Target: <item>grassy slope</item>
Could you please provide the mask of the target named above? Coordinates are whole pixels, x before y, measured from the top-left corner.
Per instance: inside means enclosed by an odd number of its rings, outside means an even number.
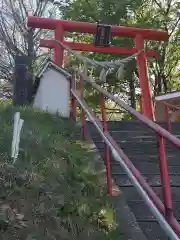
[[[10,155],[12,136],[13,114],[17,109],[14,109],[10,106],[6,107],[1,104],[0,107],[0,182],[1,186],[0,191],[0,239],[38,240],[93,239],[116,239],[116,225],[113,218],[113,212],[106,199],[104,191],[105,187],[101,180],[94,169],[93,162],[93,157],[78,139],[77,133],[77,129],[71,121],[66,120],[30,109],[18,109],[21,113],[21,117],[25,120],[21,136],[20,149],[20,153],[17,162],[13,166]],[[99,214],[102,209],[106,210],[105,219]]]

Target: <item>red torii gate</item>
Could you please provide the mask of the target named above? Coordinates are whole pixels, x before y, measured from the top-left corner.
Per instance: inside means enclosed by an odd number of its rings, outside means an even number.
[[[63,60],[63,55],[64,51],[62,47],[55,41],[58,40],[62,42],[69,47],[74,50],[80,51],[97,52],[111,54],[127,54],[131,55],[143,49],[144,49],[144,40],[166,41],[168,40],[168,36],[167,32],[159,31],[148,29],[144,29],[131,27],[117,26],[112,26],[112,36],[127,37],[131,37],[134,41],[135,47],[133,48],[108,47],[104,48],[98,48],[91,44],[76,43],[64,41],[64,32],[73,32],[94,34],[96,32],[97,24],[93,24],[85,22],[78,22],[72,21],[42,18],[34,16],[28,16],[28,26],[35,28],[55,30],[54,40],[41,40],[40,45],[41,47],[54,48],[54,60],[57,65],[62,66]],[[141,52],[137,57],[137,62],[139,74],[139,78],[141,91],[142,106],[142,110],[145,116],[153,120],[154,120],[154,113],[148,77],[147,61],[147,57],[155,57],[157,52],[150,50],[152,51]]]

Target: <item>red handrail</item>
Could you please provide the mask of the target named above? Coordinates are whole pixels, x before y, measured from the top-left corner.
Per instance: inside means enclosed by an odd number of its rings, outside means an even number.
[[[121,100],[111,94],[102,88],[97,84],[87,77],[86,76],[86,80],[81,73],[81,77],[91,84],[101,95],[101,106],[103,126],[103,131],[105,135],[110,139],[113,144],[115,148],[123,159],[133,174],[146,191],[156,206],[159,210],[166,218],[169,223],[180,237],[180,225],[176,220],[173,214],[173,209],[172,205],[171,192],[170,182],[168,173],[168,169],[165,149],[164,140],[165,139],[172,143],[174,145],[180,148],[180,139],[177,138],[160,126],[147,118],[140,113],[136,112],[136,110],[132,108]],[[164,205],[156,194],[144,179],[139,172],[134,166],[127,156],[123,152],[123,151],[118,148],[115,142],[109,134],[107,130],[107,119],[106,119],[104,99],[105,97],[108,98],[127,111],[143,123],[155,132],[156,132],[158,141],[158,145],[159,161],[161,180],[163,187],[163,199]],[[112,192],[112,185],[108,184],[111,182],[110,167],[110,160],[108,154],[110,153],[105,149],[107,182],[108,186],[108,193]],[[81,122],[85,125],[86,123]],[[111,186],[111,192],[110,188]]]
[[[179,111],[180,109],[180,107],[174,105],[166,102],[164,101],[159,101],[157,102],[161,103],[165,105],[170,109],[174,109]]]

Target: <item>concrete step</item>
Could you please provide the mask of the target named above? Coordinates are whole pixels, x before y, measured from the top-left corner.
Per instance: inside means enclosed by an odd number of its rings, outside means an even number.
[[[124,194],[125,195],[127,200],[130,199],[134,199],[132,200],[137,201],[142,200],[142,199],[135,188],[131,186],[121,186],[121,190]],[[180,193],[180,187],[171,187],[172,200],[175,201],[180,201],[180,197],[179,199]],[[162,188],[161,186],[155,186],[157,187],[152,187],[155,192],[161,199],[161,200],[163,199],[163,195]]]
[[[119,122],[109,122],[109,127],[110,133],[113,138],[124,151],[135,166],[138,169],[160,198],[163,199],[161,182],[159,169],[157,143],[156,134],[146,126],[137,121],[123,121]],[[129,207],[133,213],[139,225],[145,234],[148,240],[168,240],[168,239],[150,211],[144,203],[131,182],[118,163],[111,157],[111,169],[112,177],[117,185],[118,185],[123,192]],[[173,204],[176,218],[180,221],[180,154],[180,150],[170,144],[166,143],[167,160],[171,185]],[[103,159],[105,159],[104,144],[95,128],[90,124],[91,135],[97,148]],[[180,123],[172,123],[172,132],[176,134],[180,139]],[[167,127],[167,124],[161,123],[162,127]]]
[[[132,186],[132,184],[128,178],[127,178],[126,174],[120,173],[118,173],[116,174],[112,172],[112,176],[115,180],[118,186]],[[161,180],[160,175],[152,174],[142,174],[142,175],[147,182],[152,186],[161,186]],[[169,175],[171,186],[178,187],[180,187],[180,172],[179,174]]]
[[[135,129],[138,130],[145,130],[150,132],[154,132],[148,126],[139,121],[108,121],[108,128],[110,131],[115,130],[121,130],[128,129],[130,131]],[[172,131],[179,131],[180,133],[180,123],[171,123],[171,127]],[[167,129],[167,123],[161,122],[157,122],[157,124],[166,129]],[[93,130],[94,126],[93,123],[89,122],[87,122],[87,126]]]
[[[158,149],[158,145],[156,141],[153,142],[152,140],[151,142],[145,141],[147,142],[143,141],[140,142],[136,140],[137,141],[127,141],[117,140],[116,142],[119,146],[122,149],[127,150],[125,151],[129,154],[131,151],[136,152],[141,152],[149,154],[155,151],[156,153]],[[180,149],[176,147],[171,145],[172,144],[165,144],[166,152],[168,153],[175,152],[180,155]],[[95,143],[98,149],[104,149],[104,142],[102,141],[95,141]]]
[[[159,165],[158,163],[148,162],[133,162],[134,166],[143,174],[160,174]],[[121,168],[119,163],[113,160],[111,162],[111,171],[115,174],[122,173],[124,172],[122,168]],[[169,174],[180,174],[180,165],[176,166],[170,166],[172,165],[168,166]]]
[[[159,160],[158,156],[156,155],[158,154],[153,153],[150,155],[148,155],[148,156],[141,152],[142,153],[136,153],[136,156],[133,152],[130,154],[128,154],[129,159],[131,160],[133,164],[142,163],[146,162],[147,163],[154,163],[158,164]],[[176,153],[170,153],[172,154],[168,154],[167,159],[168,166],[179,166],[179,155],[178,157]],[[103,151],[103,155],[105,155],[104,153]]]
[[[145,234],[148,240],[169,240],[168,238],[163,231],[158,223],[159,222],[151,221],[153,222],[149,221],[148,222],[142,221],[138,221],[138,223],[141,228]]]
[[[139,221],[156,221],[155,217],[154,217],[150,211],[144,203],[143,201],[129,201],[127,200],[128,205],[134,214],[138,222]],[[173,204],[174,214],[178,221],[180,221],[180,215],[179,217],[180,207],[180,201],[174,201]]]
[[[143,129],[135,129],[135,128],[131,130],[128,130],[125,128],[121,130],[109,130],[109,133],[114,136],[115,139],[119,139],[119,136],[121,136],[121,139],[126,138],[133,138],[140,137],[141,135],[142,139],[144,137],[153,137],[155,138],[157,136],[155,132],[153,131],[148,131],[147,129],[141,130]],[[100,136],[98,132],[97,132],[95,128],[94,128],[91,130],[93,138],[98,138]],[[176,129],[170,133],[172,133],[174,135],[179,138],[180,138],[180,129]]]
[[[151,146],[154,150],[154,148],[157,149],[158,144],[158,140],[156,135],[152,136],[153,135],[148,135],[144,133],[144,135],[138,135],[137,133],[133,134],[135,135],[129,134],[129,136],[126,136],[121,133],[114,132],[116,133],[110,134],[113,139],[120,147],[124,147],[125,148],[127,146],[133,148],[134,146],[139,149],[143,149],[143,147],[149,147]],[[164,140],[164,144],[166,149],[169,151],[176,151],[180,153],[180,148],[179,148],[166,140]],[[103,148],[104,146],[104,141],[101,137],[94,134],[93,135],[92,139],[93,141],[93,142],[98,144],[98,146],[96,147]],[[180,138],[180,134],[176,137]]]
[[[131,152],[127,154],[127,155],[133,164],[135,165],[143,163],[150,163],[157,164],[159,163],[159,159],[156,152],[155,151],[148,155],[149,154],[142,152],[144,151],[135,151],[131,150]],[[167,154],[167,160],[168,166],[179,166],[179,158],[180,158],[179,154],[177,154],[173,152]],[[99,152],[102,158],[105,159],[105,154],[104,149],[100,149]],[[116,162],[113,159],[111,152],[110,151],[111,162]],[[125,151],[124,149],[124,153],[127,153],[126,149]]]

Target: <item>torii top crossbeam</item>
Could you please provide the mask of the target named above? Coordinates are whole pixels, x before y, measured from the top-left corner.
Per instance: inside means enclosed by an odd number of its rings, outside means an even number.
[[[93,24],[85,22],[78,22],[63,20],[52,19],[36,17],[34,16],[29,16],[28,19],[28,26],[31,27],[45,29],[55,30],[58,26],[62,26],[63,30],[65,31],[83,33],[95,33],[97,25],[98,24]],[[118,26],[112,26],[112,36],[129,37],[133,38],[137,35],[140,34],[143,38],[145,40],[168,41],[168,36],[167,32],[154,30],[150,29],[146,29],[130,27]]]

